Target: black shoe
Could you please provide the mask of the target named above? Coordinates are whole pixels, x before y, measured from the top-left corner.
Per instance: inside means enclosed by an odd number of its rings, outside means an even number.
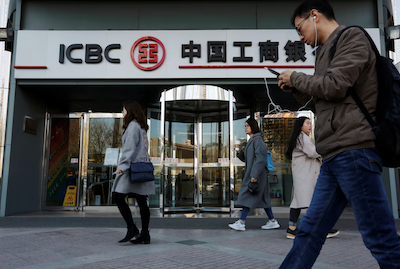
[[[339,233],[340,232],[336,229],[332,229],[332,231],[331,229],[326,237],[327,238],[331,238],[337,236]]]
[[[140,235],[137,239],[129,241],[133,244],[150,244],[150,238],[149,231],[142,231]]]
[[[297,227],[295,230],[291,230],[289,227],[287,230],[287,236],[285,236],[289,239],[295,239],[296,236],[298,232],[298,231]]]
[[[122,243],[130,241],[130,240],[138,235],[139,235],[139,231],[137,227],[135,225],[133,226],[128,226],[127,228],[127,232],[126,236],[122,240],[118,241],[118,243]]]

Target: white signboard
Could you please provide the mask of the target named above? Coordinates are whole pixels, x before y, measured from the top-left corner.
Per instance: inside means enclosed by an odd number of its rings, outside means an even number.
[[[28,78],[41,79],[154,79],[187,78],[272,78],[276,77],[264,68],[268,66],[277,70],[293,69],[312,75],[315,60],[311,47],[299,41],[299,37],[294,29],[286,30],[279,30],[218,30],[176,31],[35,31],[21,30],[17,32],[17,44],[15,68],[15,78],[20,79]],[[379,29],[367,29],[380,50]]]

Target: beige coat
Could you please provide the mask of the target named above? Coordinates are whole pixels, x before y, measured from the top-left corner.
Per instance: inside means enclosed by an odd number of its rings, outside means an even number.
[[[297,145],[292,154],[292,172],[293,178],[292,201],[289,208],[305,208],[309,207],[314,190],[320,170],[321,163],[319,158],[321,157],[316,151],[315,146],[312,141],[310,137],[303,132],[301,132],[299,136]]]

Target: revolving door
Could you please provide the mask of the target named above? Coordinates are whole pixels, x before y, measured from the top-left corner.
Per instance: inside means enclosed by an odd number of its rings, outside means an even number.
[[[244,163],[237,159],[234,150],[234,145],[238,140],[242,145],[246,143],[248,138],[244,131],[244,121],[251,115],[249,110],[235,108],[232,92],[216,87],[198,85],[194,86],[179,87],[163,93],[160,104],[160,108],[148,109],[149,127],[150,155],[155,166],[159,168],[161,178],[159,195],[160,203],[160,209],[162,213],[179,212],[230,212],[234,207],[234,198],[238,191],[241,181],[236,180],[244,169]]]

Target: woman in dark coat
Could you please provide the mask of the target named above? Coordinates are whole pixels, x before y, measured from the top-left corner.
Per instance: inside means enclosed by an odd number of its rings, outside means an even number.
[[[129,179],[129,171],[131,162],[149,161],[148,148],[148,144],[146,132],[148,128],[145,115],[139,104],[135,101],[126,101],[123,105],[123,128],[121,157],[116,172],[116,178],[112,190],[114,200],[117,205],[119,210],[127,225],[127,234],[119,243],[127,242],[134,237],[138,237],[136,240],[132,240],[131,243],[136,244],[150,244],[150,239],[149,231],[150,211],[147,203],[148,195],[155,194],[155,185],[154,181],[135,183],[131,183]],[[131,198],[135,198],[139,206],[142,224],[142,230],[139,236],[139,231],[133,221],[131,211],[125,200],[127,196]]]
[[[257,208],[264,208],[268,216],[269,220],[266,224],[261,227],[263,229],[273,229],[281,227],[272,214],[267,175],[266,165],[267,163],[267,148],[262,139],[259,127],[257,121],[251,118],[245,122],[245,131],[250,137],[244,152],[239,151],[237,155],[239,159],[245,162],[245,173],[239,193],[237,204],[243,207],[241,216],[239,220],[228,226],[234,230],[245,231],[245,221],[250,209]],[[258,182],[259,192],[255,194],[250,193],[248,186],[250,182]]]

